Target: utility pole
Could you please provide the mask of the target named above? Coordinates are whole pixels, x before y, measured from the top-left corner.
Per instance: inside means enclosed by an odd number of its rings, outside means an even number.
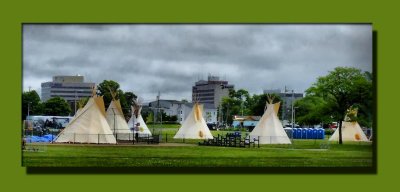
[[[291,119],[292,124],[292,128],[294,128],[294,90],[292,90],[292,97],[291,106],[292,120]]]
[[[75,98],[74,102],[75,100],[74,110],[74,114],[76,114],[77,102],[76,104],[77,100],[77,92],[75,89]]]

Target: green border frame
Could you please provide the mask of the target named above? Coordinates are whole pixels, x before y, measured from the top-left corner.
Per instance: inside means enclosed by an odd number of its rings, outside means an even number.
[[[60,2],[46,0],[42,1],[31,1],[21,4],[4,2],[0,2],[0,18],[2,25],[0,39],[2,51],[0,59],[3,73],[0,77],[5,86],[2,91],[1,98],[3,110],[1,110],[3,136],[1,141],[1,174],[2,188],[16,190],[41,191],[45,190],[70,191],[89,191],[148,190],[190,190],[194,189],[205,190],[243,191],[254,190],[255,186],[263,190],[288,190],[327,191],[340,190],[375,191],[395,185],[396,176],[399,170],[398,159],[392,155],[396,153],[397,135],[395,131],[397,96],[393,90],[397,87],[395,80],[397,69],[396,64],[398,48],[399,32],[397,10],[398,6],[390,3],[372,3],[364,1],[354,2],[343,1],[327,2],[315,0],[311,1],[301,1],[247,2],[243,4],[239,4],[228,1],[215,1],[191,3],[181,0],[154,2],[155,1],[105,4],[98,2],[70,1]],[[284,22],[295,23],[373,23],[373,29],[378,32],[376,74],[378,78],[377,85],[377,126],[379,130],[378,141],[378,170],[376,174],[218,174],[102,174],[26,174],[26,168],[21,167],[20,134],[21,83],[21,23],[38,23],[36,22],[51,23],[67,22],[72,23],[80,22],[91,23],[162,23],[166,22],[183,23],[280,23]]]

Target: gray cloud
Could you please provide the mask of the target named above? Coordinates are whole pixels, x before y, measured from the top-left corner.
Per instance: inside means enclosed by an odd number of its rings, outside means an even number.
[[[280,88],[287,86],[298,91],[304,91],[315,81],[318,76],[326,75],[328,71],[338,66],[350,66],[359,68],[365,71],[372,71],[372,29],[370,25],[24,25],[23,34],[23,86],[25,91],[29,87],[40,89],[40,82],[49,81],[53,75],[72,75],[79,74],[84,75],[86,80],[98,83],[106,79],[114,80],[119,82],[123,90],[135,92],[146,100],[154,99],[159,90],[162,94],[162,98],[174,99],[191,98],[191,88],[194,82],[210,73],[224,77],[238,88],[248,89],[252,93],[261,93],[263,89]]]

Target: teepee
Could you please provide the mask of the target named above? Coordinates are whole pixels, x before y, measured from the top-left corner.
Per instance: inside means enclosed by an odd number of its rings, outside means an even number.
[[[78,101],[78,109],[75,113],[73,117],[71,118],[69,122],[72,122],[78,115],[79,117],[80,111],[81,113],[83,106],[84,108],[84,103],[85,101],[86,100],[82,99]]]
[[[203,109],[203,105],[199,105],[196,101],[191,111],[184,121],[181,127],[178,131],[174,137],[174,139],[182,138],[189,139],[212,139],[213,137],[202,115]]]
[[[274,104],[272,103],[273,99],[269,97],[269,103],[267,100],[266,106],[266,110],[256,126],[250,134],[249,134],[251,139],[259,139],[259,143],[262,144],[291,144],[291,142],[289,138],[284,130],[282,125],[277,115],[279,109],[280,103],[280,102]]]
[[[345,119],[346,120],[342,122],[342,140],[345,141],[369,141],[368,139],[362,130],[360,126],[357,121],[352,121],[350,117],[349,116],[357,117],[357,109],[355,108],[353,109],[348,109],[347,112]],[[330,141],[339,141],[339,128],[336,129],[336,130],[329,140]]]
[[[72,120],[62,132],[56,138],[55,142],[64,143],[105,143],[116,144],[116,140],[106,120],[104,102],[103,97],[95,95],[95,89],[93,89],[93,95],[88,101],[86,105],[78,112]]]
[[[134,106],[131,107],[132,114],[130,119],[128,122],[128,127],[134,129],[136,124],[139,123],[139,127],[138,134],[139,137],[145,137],[152,136],[152,134],[144,121],[144,120],[141,114],[142,106],[139,102],[139,100],[134,100]],[[135,131],[134,131],[135,133],[137,132]]]
[[[120,101],[115,98],[116,96],[115,92],[112,92],[110,89],[110,92],[112,96],[112,100],[106,112],[106,118],[109,125],[117,140],[132,140],[133,138],[132,133],[130,130],[123,114],[122,108],[120,104]]]

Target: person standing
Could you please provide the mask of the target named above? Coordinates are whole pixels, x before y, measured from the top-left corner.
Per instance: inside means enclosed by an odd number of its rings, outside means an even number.
[[[140,128],[140,123],[136,123],[135,130],[135,137],[136,141],[138,141],[138,137]]]

